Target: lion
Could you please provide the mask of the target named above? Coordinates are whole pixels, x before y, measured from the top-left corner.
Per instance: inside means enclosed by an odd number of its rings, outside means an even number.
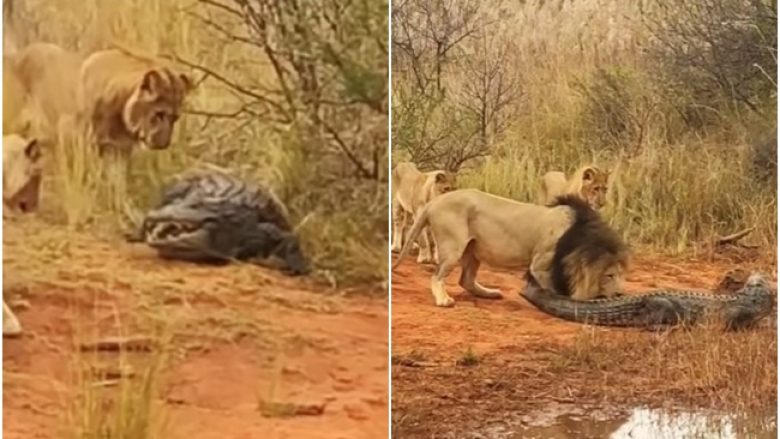
[[[3,135],[17,133],[27,134],[29,125],[24,119],[24,109],[27,104],[28,95],[20,79],[13,68],[11,58],[7,56],[3,56]]]
[[[78,75],[81,59],[77,54],[70,52],[52,43],[39,42],[28,45],[9,57],[4,58],[4,62],[9,64],[8,70],[4,67],[4,90],[10,90],[13,96],[7,101],[4,96],[4,105],[19,105],[10,113],[6,113],[4,106],[4,130],[4,134],[10,131],[35,138],[45,144],[56,141],[58,134],[59,122],[62,115],[73,115],[77,110],[76,102],[78,82]]]
[[[32,212],[37,209],[42,171],[41,160],[42,156],[40,147],[37,139],[27,140],[18,135],[3,136],[3,212],[5,218],[9,213],[22,212]],[[21,334],[22,328],[18,319],[3,299],[3,336],[17,336]]]
[[[101,153],[112,151],[128,154],[134,147],[139,146],[143,149],[159,150],[168,148],[185,98],[194,87],[189,75],[176,72],[161,61],[151,57],[132,53],[124,48],[113,48],[96,52],[87,57],[80,69],[78,94],[79,118],[89,125]]]
[[[501,299],[502,295],[500,291],[483,287],[476,280],[477,271],[483,262],[499,268],[514,269],[528,266],[530,274],[546,289],[579,300],[586,300],[600,296],[612,297],[621,293],[624,274],[629,264],[629,252],[619,235],[607,225],[589,204],[575,195],[562,195],[550,206],[523,203],[471,189],[462,189],[438,196],[422,209],[411,229],[409,237],[393,267],[397,267],[408,251],[411,243],[425,226],[429,227],[438,246],[440,260],[430,283],[436,306],[449,307],[455,302],[447,293],[444,286],[445,279],[459,261],[462,268],[459,284],[468,292],[477,297],[489,299]]]
[[[392,175],[392,202],[393,224],[393,237],[392,250],[396,252],[401,250],[404,242],[404,234],[410,214],[415,219],[417,213],[423,206],[436,196],[455,190],[456,180],[456,174],[441,170],[437,170],[424,173],[419,171],[414,163],[404,162],[398,164],[394,169]],[[420,250],[417,261],[421,263],[431,262],[431,244],[428,231],[424,230],[420,238]]]
[[[576,170],[569,181],[564,173],[556,171],[547,172],[543,177],[539,196],[540,204],[546,205],[552,203],[559,195],[572,194],[580,196],[590,204],[592,208],[598,210],[604,207],[606,200],[610,171],[605,171],[593,165],[585,165]]]
[[[18,135],[12,134],[3,137],[3,208],[4,216],[11,216],[17,213],[28,213],[37,210],[43,169],[41,148],[37,139],[26,139]]]

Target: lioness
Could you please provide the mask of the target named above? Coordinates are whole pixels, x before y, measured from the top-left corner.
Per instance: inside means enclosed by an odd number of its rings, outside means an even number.
[[[519,268],[529,265],[529,271],[544,288],[582,301],[599,296],[613,296],[621,292],[623,274],[629,262],[628,250],[621,239],[584,200],[572,195],[560,196],[552,207],[518,202],[472,189],[465,189],[444,194],[434,199],[422,209],[393,268],[397,267],[408,251],[410,244],[426,225],[430,227],[439,249],[439,263],[431,282],[432,292],[437,306],[452,306],[455,302],[444,289],[444,280],[460,260],[462,270],[460,285],[469,293],[482,298],[497,299],[503,297],[498,290],[485,288],[476,282],[476,274],[482,262],[501,268]]]
[[[438,170],[422,173],[413,163],[404,162],[397,165],[393,172],[393,202],[394,230],[393,251],[400,251],[404,241],[404,237],[410,214],[412,218],[420,208],[434,197],[455,189],[456,181],[456,174],[442,170]],[[418,257],[418,262],[431,262],[430,242],[424,244]],[[423,239],[428,239],[427,233]]]
[[[27,140],[17,135],[3,136],[3,208],[4,218],[8,213],[17,211],[30,212],[37,209],[42,168],[41,163],[41,152],[37,140]],[[16,336],[21,334],[22,328],[17,318],[3,299],[3,336]]]
[[[13,117],[21,120],[11,124],[24,127],[19,132],[47,143],[56,141],[59,121],[64,114],[75,114],[77,109],[76,102],[76,91],[78,84],[78,73],[81,61],[78,55],[65,50],[55,44],[38,42],[28,45],[6,59],[10,64],[10,72],[3,71],[14,76],[9,84],[14,95],[23,96],[23,104],[10,114],[4,113],[4,124]],[[4,78],[4,86],[8,83]]]
[[[135,145],[151,149],[166,149],[170,144],[175,124],[179,117],[184,98],[192,90],[193,84],[188,75],[176,72],[156,59],[131,53],[124,49],[116,48],[95,52],[85,60],[80,70],[79,103],[80,117],[88,121],[102,153],[110,149],[127,155]]]
[[[588,202],[592,208],[599,210],[606,204],[607,184],[610,173],[592,165],[581,166],[572,176],[568,182],[563,172],[553,171],[546,173],[543,177],[540,192],[540,204],[546,205],[552,203],[556,197],[567,194],[573,194],[579,196]]]
[[[24,119],[28,96],[24,86],[12,66],[11,57],[3,56],[3,134],[22,133],[26,134],[29,128],[29,122]]]
[[[395,167],[392,174],[392,193],[393,235],[392,251],[400,251],[404,243],[404,235],[408,220],[408,216],[415,218],[420,209],[428,202],[436,196],[455,190],[456,178],[455,174],[442,170],[437,170],[424,173],[419,171],[414,163],[402,162]],[[417,261],[421,263],[430,263],[432,259],[431,244],[426,228],[420,237],[420,250]]]
[[[27,140],[18,135],[3,136],[3,208],[4,216],[20,212],[25,213],[35,211],[38,205],[42,172],[42,153],[37,139]]]

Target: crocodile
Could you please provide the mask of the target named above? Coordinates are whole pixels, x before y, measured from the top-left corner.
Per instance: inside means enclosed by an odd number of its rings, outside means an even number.
[[[128,241],[144,243],[155,249],[161,258],[204,263],[224,263],[234,260],[257,262],[273,258],[281,262],[281,269],[289,275],[303,275],[310,271],[309,264],[302,251],[299,241],[289,221],[286,208],[269,189],[245,181],[223,172],[214,171],[193,173],[168,186],[163,192],[160,202],[145,215],[139,230],[127,236]]]
[[[579,301],[543,289],[530,274],[526,274],[527,286],[519,294],[541,311],[559,318],[571,321],[596,325],[624,327],[639,327],[653,330],[676,325],[690,325],[713,318],[722,323],[725,329],[733,330],[752,327],[759,321],[772,313],[775,301],[775,292],[766,276],[752,272],[740,289],[732,294],[712,294],[694,291],[674,289],[659,289],[636,295],[621,295],[610,298],[601,298],[585,301]]]

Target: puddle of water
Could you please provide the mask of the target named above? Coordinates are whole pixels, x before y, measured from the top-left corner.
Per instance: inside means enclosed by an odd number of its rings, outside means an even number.
[[[759,417],[750,417],[698,412],[671,412],[655,409],[636,408],[625,414],[607,419],[585,415],[567,414],[557,416],[551,424],[528,426],[509,438],[515,439],[566,439],[570,438],[617,439],[762,439],[777,438],[778,431],[775,416]]]
[[[556,406],[544,411],[521,416],[516,420],[515,427],[503,426],[494,426],[473,436],[474,438],[507,439],[771,439],[778,438],[777,418],[775,413],[769,413],[765,416],[749,416],[700,411],[676,411],[642,408],[620,411],[592,410],[567,406]]]

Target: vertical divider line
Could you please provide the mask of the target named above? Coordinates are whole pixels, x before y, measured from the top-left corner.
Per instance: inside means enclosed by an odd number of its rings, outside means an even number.
[[[392,242],[392,130],[392,13],[392,0],[388,0],[387,33],[388,58],[387,61],[388,81],[387,90],[388,131],[387,135],[388,147],[387,154],[388,188],[387,195],[388,199],[387,210],[388,215],[387,252],[388,261],[387,266],[387,295],[388,305],[387,312],[388,318],[387,367],[388,377],[387,381],[388,399],[388,439],[392,439],[392,272],[391,268],[392,264],[392,251],[390,243]]]

